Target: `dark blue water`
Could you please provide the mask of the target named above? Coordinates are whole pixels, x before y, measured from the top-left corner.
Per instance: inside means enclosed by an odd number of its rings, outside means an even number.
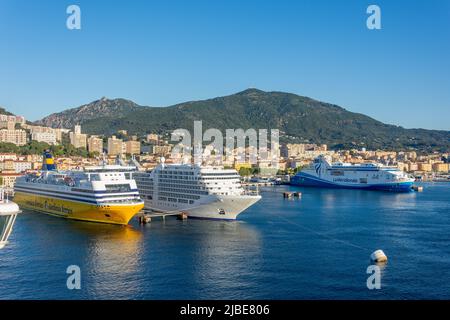
[[[175,219],[155,220],[150,225],[142,226],[133,221],[130,227],[124,227],[69,221],[35,213],[26,213],[18,217],[10,242],[0,253],[0,299],[289,299],[450,299],[450,184],[427,184],[423,193],[396,194],[366,191],[314,189],[287,187],[269,187],[264,189],[262,200],[239,217],[241,221],[229,222],[195,220],[179,221]],[[390,260],[382,269],[381,290],[369,290],[366,285],[370,252],[382,248]],[[68,290],[66,268],[70,265],[78,265],[81,269],[81,290]],[[286,189],[303,191],[301,200],[284,200],[281,193]]]

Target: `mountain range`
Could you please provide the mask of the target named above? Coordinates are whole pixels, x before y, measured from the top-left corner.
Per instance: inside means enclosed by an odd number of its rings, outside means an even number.
[[[79,107],[52,114],[35,123],[55,128],[58,127],[71,128],[76,124],[81,124],[84,132],[91,134],[110,135],[120,130],[127,130],[129,134],[166,133],[178,128],[192,129],[194,120],[203,120],[203,129],[216,128],[221,130],[242,128],[269,129],[280,129],[282,140],[295,142],[314,143],[326,143],[332,148],[366,147],[368,149],[411,149],[423,151],[450,151],[450,131],[418,129],[406,129],[402,127],[383,123],[365,115],[351,112],[339,106],[290,93],[280,92],[267,92],[256,89],[249,89],[227,96],[198,101],[192,101],[166,107],[155,107],[141,106],[129,100],[104,98]]]

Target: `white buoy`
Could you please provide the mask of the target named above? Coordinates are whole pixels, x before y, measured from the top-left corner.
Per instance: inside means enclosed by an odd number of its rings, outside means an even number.
[[[387,256],[385,254],[382,250],[376,250],[370,255],[370,259],[374,262],[387,262]]]

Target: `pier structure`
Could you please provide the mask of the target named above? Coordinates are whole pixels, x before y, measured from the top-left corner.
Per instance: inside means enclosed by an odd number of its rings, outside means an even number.
[[[167,216],[173,216],[177,217],[177,219],[181,220],[185,220],[188,218],[188,214],[186,212],[180,211],[155,212],[155,211],[144,209],[137,216],[138,220],[140,224],[146,224],[151,222],[153,218],[160,218],[164,221]]]

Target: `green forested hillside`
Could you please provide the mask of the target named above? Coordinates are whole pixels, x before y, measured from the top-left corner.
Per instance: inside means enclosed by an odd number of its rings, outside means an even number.
[[[191,129],[195,120],[203,120],[203,128],[234,129],[238,128],[279,129],[285,137],[297,142],[325,143],[334,148],[363,147],[374,149],[417,149],[426,151],[435,150],[450,150],[450,131],[445,131],[418,129],[407,129],[397,126],[385,124],[362,114],[354,113],[336,105],[322,102],[313,99],[284,92],[266,92],[255,89],[250,89],[228,96],[199,101],[193,101],[162,108],[140,106],[129,100],[119,99],[110,100],[105,98],[80,107],[53,114],[43,119],[38,123],[55,127],[71,127],[78,123],[82,124],[83,131],[93,134],[111,134],[122,128],[134,134],[143,134],[151,132],[167,132],[179,128]]]

